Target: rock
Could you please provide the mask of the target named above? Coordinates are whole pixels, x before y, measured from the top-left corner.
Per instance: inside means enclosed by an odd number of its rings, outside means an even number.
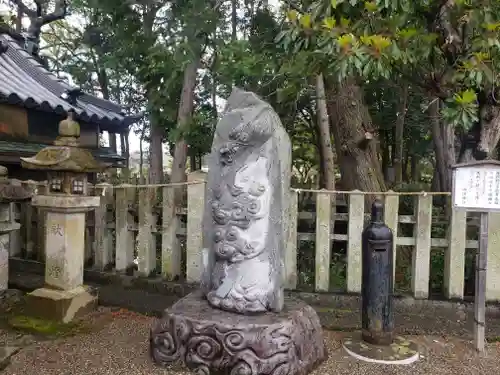
[[[0,348],[0,370],[2,370],[6,368],[10,363],[10,358],[20,350],[20,348],[18,347],[7,346],[3,346],[1,347]]]
[[[8,290],[4,290],[0,291],[0,304],[3,306],[11,306],[18,303],[22,300],[24,294],[22,291],[14,289],[6,289]]]
[[[284,295],[284,259],[287,228],[291,165],[291,146],[289,138],[279,118],[270,105],[252,93],[234,89],[228,100],[224,115],[217,126],[213,142],[208,174],[205,213],[203,225],[205,269],[202,282],[202,287],[211,305],[224,310],[242,313],[252,313],[270,311],[280,312],[283,307]]]

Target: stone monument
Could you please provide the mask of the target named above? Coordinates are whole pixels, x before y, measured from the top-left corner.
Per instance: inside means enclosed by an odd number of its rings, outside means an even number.
[[[21,186],[13,185],[8,181],[8,171],[6,167],[0,165],[0,293],[8,289],[9,271],[8,272],[9,252],[9,246],[10,242],[9,233],[20,229],[20,224],[13,220],[10,205],[11,203],[18,202],[27,201],[31,199],[32,194]]]
[[[45,239],[46,243],[45,286],[29,294],[27,299],[28,311],[40,317],[61,321],[66,323],[94,308],[97,303],[97,295],[89,288],[83,286],[85,213],[100,206],[100,196],[88,196],[88,173],[102,171],[107,166],[99,164],[88,150],[78,147],[78,139],[80,135],[80,128],[71,111],[66,119],[59,124],[59,135],[54,144],[43,149],[32,158],[21,158],[22,166],[29,169],[47,170],[49,185],[47,195],[35,195],[32,199],[32,205],[46,211]]]
[[[235,89],[229,99],[223,116],[216,128],[209,165],[205,211],[203,226],[203,248],[204,270],[201,282],[201,290],[187,296],[165,311],[163,317],[152,327],[150,339],[151,354],[154,361],[163,366],[180,361],[198,374],[263,375],[305,375],[327,357],[319,318],[313,309],[301,301],[284,297],[284,274],[285,244],[288,228],[288,199],[291,169],[291,147],[289,138],[273,108],[253,93]]]

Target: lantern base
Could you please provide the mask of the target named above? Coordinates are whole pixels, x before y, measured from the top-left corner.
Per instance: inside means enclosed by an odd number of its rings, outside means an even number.
[[[97,292],[92,288],[81,286],[69,291],[44,288],[40,288],[27,295],[27,310],[29,315],[36,317],[64,323],[68,323],[95,310],[98,300]]]
[[[365,362],[394,365],[407,365],[415,362],[420,358],[418,345],[415,343],[399,336],[395,338],[393,343],[391,345],[381,346],[370,344],[361,339],[361,335],[346,338],[343,343],[343,348],[348,354],[357,359]]]

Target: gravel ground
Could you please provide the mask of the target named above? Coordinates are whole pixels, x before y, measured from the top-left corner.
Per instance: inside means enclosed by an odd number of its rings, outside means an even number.
[[[31,337],[26,347],[12,358],[11,364],[1,373],[7,375],[104,375],[108,374],[119,375],[188,375],[185,371],[159,368],[153,365],[148,356],[148,332],[154,318],[127,311],[114,312],[106,308],[102,308],[89,319],[95,329],[91,333],[50,341],[41,341]],[[470,342],[446,336],[414,336],[408,337],[420,344],[422,357],[418,363],[407,366],[386,366],[361,363],[346,355],[341,348],[341,339],[351,333],[341,332],[325,331],[325,338],[329,348],[330,359],[311,374],[316,375],[369,374],[400,375],[474,374],[500,373],[500,347],[495,344],[488,345],[488,354],[482,359],[472,351]],[[0,331],[0,340],[6,343],[22,339],[17,335],[7,334]]]

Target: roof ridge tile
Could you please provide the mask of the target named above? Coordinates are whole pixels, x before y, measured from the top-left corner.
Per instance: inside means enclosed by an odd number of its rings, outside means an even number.
[[[33,56],[29,54],[17,40],[0,29],[0,41],[5,41],[8,46],[7,51],[0,55],[0,76],[3,70],[17,73],[9,77],[10,85],[0,80],[0,100],[12,102],[12,104],[36,105],[41,109],[47,109],[47,105],[51,111],[58,112],[57,108],[74,109],[79,113],[78,118],[84,121],[97,122],[104,131],[108,128],[122,129],[139,120],[139,116],[125,116],[125,107],[113,102],[84,92],[78,96],[76,101],[73,105],[61,97],[64,92],[74,90],[79,88],[71,85],[48,69]],[[22,76],[20,70],[26,76]]]

